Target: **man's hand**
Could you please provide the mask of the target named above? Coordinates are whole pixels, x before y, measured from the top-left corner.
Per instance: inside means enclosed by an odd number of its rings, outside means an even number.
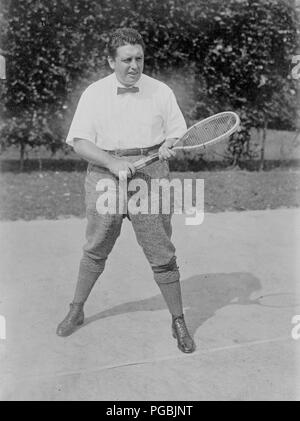
[[[173,146],[177,139],[173,138],[174,139],[167,139],[159,149],[158,151],[160,160],[166,160],[176,155],[176,152],[170,148]]]
[[[135,174],[136,170],[134,166],[131,162],[121,158],[122,159],[116,158],[112,158],[112,159],[108,167],[109,171],[122,181],[126,180],[127,178],[131,178]]]

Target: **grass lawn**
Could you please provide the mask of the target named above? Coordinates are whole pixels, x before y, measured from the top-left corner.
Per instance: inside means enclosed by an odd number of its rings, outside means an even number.
[[[72,216],[85,217],[84,196],[84,172],[50,171],[21,173],[11,172],[0,173],[0,220],[9,220],[58,219]],[[183,173],[175,172],[171,175],[176,178],[203,178],[205,185],[204,195],[206,212],[219,212],[227,210],[236,211],[270,209],[275,209],[281,207],[300,207],[300,169],[290,168],[292,169],[275,169],[263,172],[254,172],[233,170],[229,171],[209,171],[193,173],[187,172]]]

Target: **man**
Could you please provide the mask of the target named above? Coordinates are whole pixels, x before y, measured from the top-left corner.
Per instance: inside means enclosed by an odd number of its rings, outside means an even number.
[[[107,213],[97,211],[97,200],[100,196],[95,187],[99,181],[108,178],[118,183],[127,179],[143,178],[149,187],[153,179],[169,178],[167,159],[175,154],[171,148],[177,138],[186,131],[186,125],[173,93],[167,85],[143,74],[144,56],[144,43],[140,34],[131,28],[121,28],[113,33],[107,45],[108,61],[113,73],[89,86],[81,97],[68,134],[67,141],[81,157],[89,162],[85,184],[87,217],[86,242],[83,251],[75,293],[69,312],[57,329],[58,336],[69,336],[84,320],[83,307],[95,282],[104,270],[105,262],[120,233],[122,221],[125,215],[131,221],[138,242],[151,266],[154,276],[172,316],[172,332],[181,351],[187,353],[194,352],[195,344],[188,331],[184,320],[178,269],[176,262],[175,249],[171,241],[171,213],[134,213],[127,209],[123,212]],[[160,161],[154,163],[137,173],[133,162],[156,151],[159,152]]]

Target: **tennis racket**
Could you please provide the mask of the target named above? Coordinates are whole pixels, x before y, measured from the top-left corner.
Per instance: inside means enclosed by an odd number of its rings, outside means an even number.
[[[235,113],[230,111],[222,112],[209,117],[191,126],[182,137],[178,139],[171,149],[176,150],[190,150],[198,148],[205,148],[209,145],[219,142],[227,138],[231,135],[238,129],[240,122],[239,116]],[[159,158],[158,151],[148,157],[135,161],[134,165],[136,169],[141,169],[160,159]]]

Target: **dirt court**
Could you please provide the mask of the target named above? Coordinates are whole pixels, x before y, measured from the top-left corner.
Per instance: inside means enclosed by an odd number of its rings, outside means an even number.
[[[105,272],[94,288],[85,307],[86,319],[85,324],[67,339],[55,335],[56,326],[66,314],[73,293],[84,236],[85,220],[73,218],[54,221],[0,222],[1,283],[0,313],[6,319],[6,339],[0,339],[1,362],[0,373],[0,400],[220,400],[300,400],[300,341],[292,338],[292,317],[300,314],[299,261],[300,239],[300,209],[279,209],[260,211],[206,213],[203,225],[186,227],[183,215],[174,217],[173,239],[177,249],[178,262],[181,270],[183,297],[187,324],[196,341],[197,351],[189,356],[180,352],[171,334],[170,317],[141,250],[138,246],[130,223],[125,220],[121,235],[108,261]]]

